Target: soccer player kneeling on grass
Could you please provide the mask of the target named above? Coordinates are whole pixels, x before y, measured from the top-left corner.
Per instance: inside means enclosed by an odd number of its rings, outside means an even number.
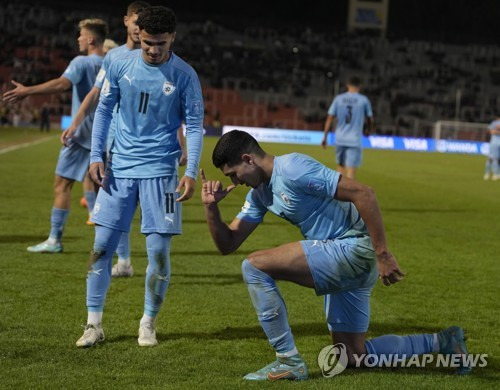
[[[164,300],[170,279],[170,244],[172,235],[181,234],[181,203],[191,198],[194,192],[202,144],[203,101],[199,79],[194,69],[173,53],[171,47],[175,38],[176,18],[172,10],[160,6],[146,8],[141,12],[137,21],[140,31],[142,55],[115,61],[110,64],[102,89],[93,127],[90,172],[93,179],[101,185],[91,219],[96,223],[95,240],[87,278],[87,300],[88,316],[87,325],[83,335],[76,343],[78,347],[91,347],[105,338],[101,324],[105,296],[110,283],[112,259],[123,231],[128,231],[137,205],[140,200],[142,214],[141,230],[146,236],[148,267],[146,272],[144,313],[140,322],[138,342],[140,346],[153,346],[157,344],[155,325],[155,320]],[[102,155],[114,108],[118,100],[120,104],[111,161],[104,172]],[[177,137],[177,130],[184,119],[186,126],[188,163],[184,177],[178,182],[177,168],[181,150]],[[183,194],[178,193],[184,188]]]
[[[305,155],[294,153],[281,156],[272,156],[263,151],[255,139],[245,132],[234,130],[224,135],[218,142],[213,152],[212,159],[215,166],[231,179],[232,184],[224,189],[220,181],[207,181],[202,170],[202,199],[210,232],[217,247],[222,254],[233,253],[257,227],[268,210],[292,223],[300,229],[305,239],[270,249],[258,251],[249,255],[242,263],[243,276],[262,327],[278,359],[263,368],[244,377],[248,380],[275,380],[282,379],[303,380],[308,378],[307,366],[299,354],[289,325],[285,303],[274,280],[286,280],[314,289],[317,295],[323,295],[327,322],[334,343],[346,344],[349,364],[355,364],[354,354],[369,354],[380,355],[393,354],[410,356],[433,352],[467,355],[463,332],[460,327],[452,327],[435,334],[421,334],[406,336],[386,335],[366,341],[370,310],[370,295],[378,277],[387,286],[397,283],[404,276],[395,258],[388,250],[380,211],[373,191],[369,187],[347,178]],[[229,225],[222,221],[217,204],[240,183],[251,187],[241,211]],[[468,367],[461,367],[459,373],[468,373]]]

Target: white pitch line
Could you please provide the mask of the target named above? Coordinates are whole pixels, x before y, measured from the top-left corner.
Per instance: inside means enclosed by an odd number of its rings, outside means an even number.
[[[0,155],[3,154],[13,151],[21,149],[27,147],[42,143],[52,139],[56,137],[55,136],[52,136],[41,139],[21,144],[15,145],[1,149],[0,150]]]

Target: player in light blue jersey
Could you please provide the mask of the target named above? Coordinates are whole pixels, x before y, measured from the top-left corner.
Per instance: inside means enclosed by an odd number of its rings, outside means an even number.
[[[208,181],[201,170],[202,184],[201,194],[209,229],[216,246],[223,255],[234,252],[259,225],[268,211],[288,221],[300,229],[305,240],[251,253],[242,263],[243,276],[262,327],[276,353],[277,359],[265,367],[244,377],[248,380],[276,380],[283,379],[302,380],[308,378],[307,366],[299,354],[288,321],[285,303],[274,280],[286,280],[315,290],[316,294],[323,296],[327,323],[334,343],[343,343],[347,350],[348,364],[355,364],[354,354],[369,354],[380,355],[395,354],[408,356],[433,352],[467,354],[462,328],[452,327],[435,334],[423,334],[407,336],[387,335],[366,341],[370,312],[370,295],[378,276],[387,287],[398,282],[404,276],[396,260],[387,247],[381,214],[373,190],[330,169],[310,157],[296,153],[276,157],[265,153],[255,139],[245,132],[234,130],[221,137],[213,152],[212,161],[233,183],[224,189],[220,181]],[[217,204],[240,183],[252,187],[240,212],[230,224],[223,223]],[[468,373],[467,367],[462,367],[460,373]]]
[[[203,102],[200,82],[194,69],[172,52],[171,47],[175,37],[176,18],[172,10],[158,6],[144,9],[139,16],[138,23],[140,30],[142,54],[138,57],[114,61],[109,68],[102,89],[93,129],[90,174],[102,187],[99,191],[92,218],[96,225],[96,235],[87,280],[87,300],[88,316],[87,325],[83,335],[76,343],[78,347],[90,347],[105,339],[101,324],[105,297],[110,282],[112,257],[123,230],[128,232],[138,201],[141,205],[141,230],[146,236],[148,267],[146,272],[144,313],[140,322],[138,342],[140,346],[153,346],[157,344],[155,326],[155,320],[164,300],[170,279],[170,244],[172,235],[181,234],[181,203],[191,198],[194,191],[202,144]],[[181,153],[177,137],[177,131],[183,120],[186,124],[186,132],[188,160],[185,174],[179,182],[177,176],[178,159]],[[102,157],[114,107],[119,100],[119,107],[116,134],[111,150],[112,158],[105,171]]]
[[[149,7],[149,4],[143,1],[135,1],[128,5],[126,14],[123,21],[127,31],[127,39],[125,44],[109,51],[105,57],[101,68],[95,82],[94,86],[85,98],[78,112],[73,119],[72,123],[62,135],[62,142],[68,142],[71,138],[78,127],[89,115],[93,115],[99,99],[99,94],[109,67],[112,62],[118,59],[124,59],[141,55],[139,29],[137,22],[138,16],[143,9]],[[118,261],[112,269],[112,276],[121,277],[126,277],[133,276],[134,273],[130,258],[130,232],[124,232],[117,248]],[[108,156],[113,142],[116,124],[116,107],[113,113],[113,118],[109,130],[106,148]],[[92,191],[84,193],[89,210],[92,211],[95,205],[96,193]],[[89,222],[94,225],[92,221],[89,215]]]
[[[491,177],[493,181],[500,180],[500,116],[497,116],[496,120],[492,121],[488,127],[491,136],[489,146],[489,152],[487,160],[485,169],[484,180],[488,180],[491,173]]]
[[[107,26],[105,22],[99,19],[87,19],[80,22],[80,34],[78,40],[80,51],[88,53],[72,60],[62,76],[39,85],[27,87],[12,81],[16,88],[4,94],[4,100],[12,102],[30,95],[61,93],[73,87],[72,104],[72,115],[76,115],[81,103],[92,87],[102,63],[103,45],[107,32]],[[54,193],[54,201],[51,216],[51,231],[48,239],[40,244],[28,247],[28,251],[33,252],[55,253],[63,251],[61,240],[64,228],[69,211],[71,191],[74,181],[83,181],[89,166],[89,160],[90,142],[93,116],[89,116],[76,128],[71,142],[61,148],[55,174]]]
[[[356,169],[361,165],[362,159],[362,140],[365,118],[366,116],[368,122],[369,130],[366,134],[374,129],[373,113],[370,102],[367,97],[359,93],[360,87],[360,79],[354,76],[350,78],[347,84],[348,91],[335,97],[328,111],[328,115],[324,127],[324,136],[322,142],[323,149],[327,146],[327,137],[334,119],[337,120],[335,131],[335,138],[337,170],[342,174],[352,179],[355,179]]]

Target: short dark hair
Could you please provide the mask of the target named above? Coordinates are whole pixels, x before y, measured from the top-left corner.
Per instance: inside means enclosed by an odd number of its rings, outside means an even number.
[[[347,82],[347,84],[348,84],[355,87],[360,87],[361,83],[361,79],[359,77],[355,76],[350,76]]]
[[[176,17],[174,12],[169,8],[161,6],[154,6],[143,9],[139,16],[137,22],[140,30],[144,30],[149,34],[154,35],[166,33],[173,33],[176,29]]]
[[[220,168],[224,165],[231,167],[241,163],[241,156],[246,153],[252,153],[262,157],[265,153],[256,140],[251,135],[246,132],[238,130],[234,130],[225,134],[220,138],[215,147],[212,156],[212,161],[215,167]]]
[[[127,16],[131,16],[133,14],[140,14],[141,11],[142,13],[142,10],[151,6],[150,4],[144,1],[135,1],[131,3],[130,3],[127,8]]]

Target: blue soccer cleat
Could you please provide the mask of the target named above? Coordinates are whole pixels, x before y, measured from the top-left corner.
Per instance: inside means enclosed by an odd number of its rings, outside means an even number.
[[[447,355],[464,355],[465,358],[469,354],[465,342],[466,338],[464,334],[464,330],[460,327],[456,326],[452,326],[437,333],[438,340],[439,344],[439,353]],[[457,369],[456,373],[460,375],[467,375],[472,371],[472,367],[466,365],[462,365]]]
[[[306,365],[299,354],[289,357],[280,357],[275,361],[257,371],[244,376],[244,380],[263,381],[267,380],[274,381],[285,379],[290,380],[295,380],[299,381],[308,379],[308,370]]]
[[[28,247],[27,250],[28,252],[37,253],[59,253],[63,252],[63,247],[61,243],[62,242],[57,242],[54,244],[49,243],[47,239],[46,241],[36,245]]]

